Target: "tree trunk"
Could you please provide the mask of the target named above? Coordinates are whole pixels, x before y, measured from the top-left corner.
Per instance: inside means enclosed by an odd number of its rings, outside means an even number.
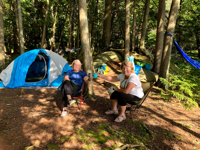
[[[133,23],[132,36],[132,53],[135,49],[135,42],[136,28],[136,0],[134,0],[133,9]]]
[[[73,10],[71,6],[72,6],[72,2],[70,2],[70,11],[69,9],[70,13],[70,14],[69,18],[70,16],[69,21],[69,38],[67,46],[68,49],[71,49],[72,47],[72,18]],[[68,61],[71,62],[72,60],[71,52],[69,50],[68,55]]]
[[[115,0],[115,6],[117,10],[117,14],[120,26],[121,33],[123,38],[125,38],[124,28],[121,24],[121,17],[119,9],[118,0]]]
[[[145,40],[147,27],[147,23],[148,19],[149,11],[150,0],[146,0],[145,7],[145,11],[143,20],[142,31],[140,43],[140,53],[142,49],[143,51],[145,48]]]
[[[89,73],[93,73],[92,67],[93,68],[91,64],[92,64],[93,60],[91,56],[91,50],[90,52],[91,46],[90,48],[90,43],[89,38],[90,40],[88,25],[87,13],[87,9],[86,0],[79,0],[79,12],[80,26],[81,42],[83,54],[83,61],[84,69],[86,70],[84,70],[87,74]],[[92,83],[91,81],[88,85],[88,94],[92,95],[93,93]]]
[[[79,43],[79,39],[80,29],[80,22],[78,18],[78,22],[77,33],[77,47],[80,48],[80,51],[77,52],[77,54],[76,58],[78,59],[80,57],[78,57],[81,50]],[[79,13],[78,16],[79,18]]]
[[[19,34],[18,32],[19,36],[20,48],[20,54],[23,54],[24,52],[24,41],[23,32],[22,17],[21,8],[21,4],[20,0],[17,0],[18,4],[17,2],[18,14],[18,18],[19,22],[18,20],[19,24]]]
[[[99,41],[99,17],[100,9],[99,4],[99,0],[97,0],[97,6],[98,4],[97,11],[97,19],[98,17],[97,22],[97,50],[99,54],[101,50],[99,52],[99,44],[100,46]]]
[[[181,22],[180,24],[181,20],[181,10],[182,6],[181,8],[182,4],[182,0],[180,0],[180,5],[179,14],[179,18],[177,19],[178,31],[178,37],[177,35],[178,39],[177,37],[177,43],[180,43],[181,39],[181,29],[182,31],[181,26]],[[177,58],[177,55],[178,51],[176,51],[175,54],[175,58]],[[184,61],[186,60],[184,59],[183,59]]]
[[[130,0],[126,0],[126,11],[125,26],[125,60],[129,57],[130,43]]]
[[[104,19],[103,34],[103,38],[102,36],[103,40],[102,38],[103,43],[103,47],[108,48],[110,44],[110,40],[111,26],[111,22],[112,6],[112,0],[105,0],[105,10]]]
[[[58,5],[59,0],[57,0],[56,9],[54,17],[53,28],[52,26],[53,30],[52,28],[53,31],[52,32],[51,45],[51,49],[50,49],[52,52],[54,47],[55,49],[55,34],[56,28],[56,24],[57,20],[56,22],[57,17]],[[52,6],[52,18],[53,16],[53,4]]]
[[[168,79],[169,73],[169,69],[170,65],[171,55],[172,43],[173,37],[169,36],[165,36],[164,41],[164,47],[163,51],[162,60],[160,68],[160,72],[159,76],[166,79],[167,81]],[[173,0],[172,3],[169,16],[169,19],[166,32],[173,34],[173,31],[174,33],[177,18],[178,10],[180,2],[180,0]],[[161,85],[163,89],[164,87],[165,89],[164,85]]]
[[[44,49],[46,48],[46,27],[48,14],[49,6],[49,0],[47,0],[47,2],[45,14],[45,20],[43,26],[43,31],[41,43],[41,48]]]
[[[200,59],[200,30],[197,29],[196,35],[196,39],[198,51],[198,56]]]
[[[63,24],[63,28],[62,28],[60,36],[59,41],[57,48],[58,50],[59,48],[61,43],[62,37],[64,31],[65,25],[67,18],[67,14],[66,12],[65,19],[65,20]]]
[[[13,35],[15,35],[14,38],[15,38],[14,43],[15,41],[14,49],[14,53],[18,53],[20,48],[19,47],[19,42],[20,44],[18,35],[19,31],[19,22],[18,17],[19,19],[18,14],[18,10],[17,1],[19,0],[14,0],[15,15],[16,27],[17,28],[12,31],[16,31],[13,33],[17,33]]]
[[[158,14],[157,23],[157,27],[156,44],[154,59],[154,62],[153,69],[155,73],[159,74],[160,70],[161,61],[162,57],[163,50],[164,34],[164,30],[165,20],[164,22],[165,16],[165,1],[161,0],[159,0],[159,7]]]
[[[5,51],[4,47],[5,49],[4,36],[4,29],[3,16],[2,1],[3,0],[0,0],[0,69],[4,69],[3,68],[5,64],[5,52],[4,49]]]
[[[96,5],[95,11],[96,10],[94,17],[93,15],[93,20],[91,32],[91,40],[93,36],[94,29],[96,18],[98,12],[97,8],[98,10],[98,0],[97,0]],[[94,43],[95,42],[90,42],[93,43],[92,45],[94,45]],[[95,46],[91,46],[93,47]],[[97,17],[97,19],[98,19],[98,18]]]
[[[89,29],[90,39],[90,44],[91,46],[91,42],[92,34],[91,36],[92,24],[92,13],[91,9],[92,5],[92,1],[90,0],[89,1],[89,7],[88,20]]]

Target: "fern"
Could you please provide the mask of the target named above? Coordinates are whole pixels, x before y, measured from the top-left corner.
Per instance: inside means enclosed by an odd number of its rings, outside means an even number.
[[[198,107],[198,103],[195,101],[200,99],[199,92],[200,90],[198,84],[199,86],[200,82],[199,78],[193,77],[189,74],[190,75],[184,74],[186,75],[177,75],[169,74],[169,78],[168,82],[167,80],[163,78],[159,78],[162,84],[167,85],[165,86],[169,88],[165,90],[167,91],[161,90],[161,97],[165,99],[171,100],[172,98],[176,98],[178,99],[180,104],[187,109],[191,109],[195,106]]]

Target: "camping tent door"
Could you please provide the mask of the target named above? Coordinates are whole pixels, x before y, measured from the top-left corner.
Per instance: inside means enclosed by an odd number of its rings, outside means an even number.
[[[39,52],[35,60],[30,66],[27,73],[26,78],[26,82],[39,82],[47,78],[48,78],[48,74],[49,62],[49,57],[45,54],[41,52]]]

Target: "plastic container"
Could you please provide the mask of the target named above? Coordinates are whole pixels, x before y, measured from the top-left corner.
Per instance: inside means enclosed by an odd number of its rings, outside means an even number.
[[[136,62],[137,65],[140,66],[144,67],[146,64],[142,62]]]
[[[146,64],[145,67],[145,69],[150,70],[153,68],[148,64]]]
[[[98,73],[94,73],[93,76],[95,78],[99,77],[98,76],[97,77]]]

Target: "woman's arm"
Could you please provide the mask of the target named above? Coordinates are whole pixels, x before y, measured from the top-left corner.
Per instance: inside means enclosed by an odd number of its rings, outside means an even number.
[[[70,81],[69,76],[70,75],[65,75],[63,81],[67,81],[66,80]]]
[[[129,82],[126,88],[127,89],[120,89],[116,86],[114,86],[114,90],[118,92],[122,93],[122,92],[126,94],[129,94],[134,87],[137,85],[133,84],[135,83]]]
[[[82,79],[88,84],[93,78],[90,78],[90,81],[89,78],[90,77],[86,76]]]
[[[113,82],[119,81],[120,80],[116,77],[118,76],[109,76],[99,75],[98,73],[98,77],[99,77],[106,80]]]

